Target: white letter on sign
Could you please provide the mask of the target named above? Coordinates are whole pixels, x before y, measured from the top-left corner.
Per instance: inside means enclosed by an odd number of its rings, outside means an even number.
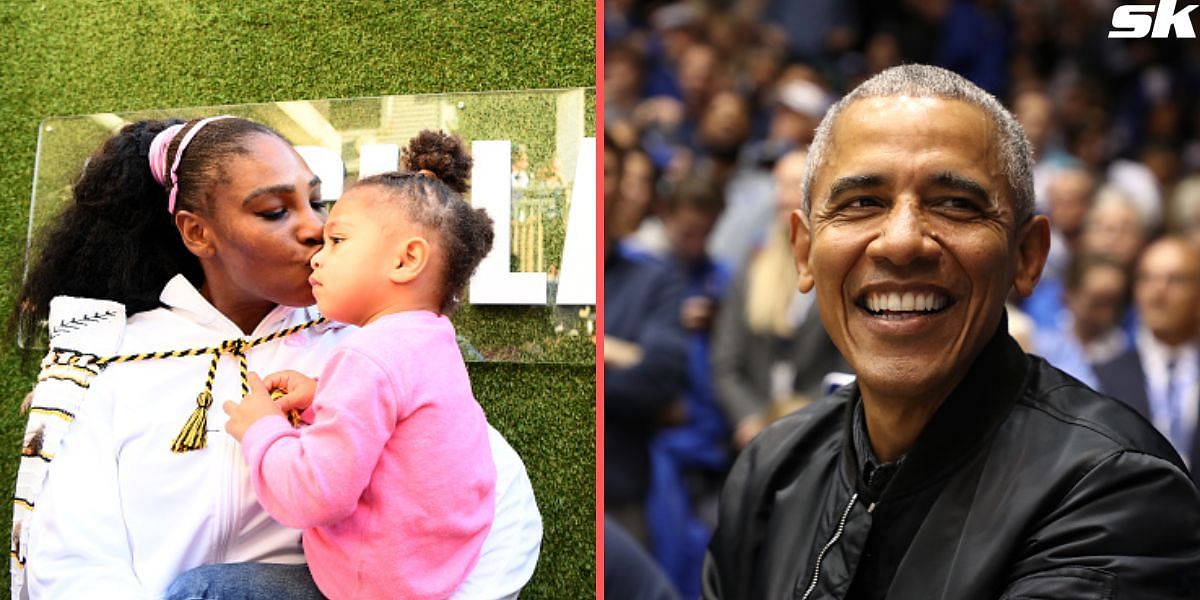
[[[360,148],[359,161],[359,173],[358,177],[360,180],[374,175],[398,170],[400,147],[396,144],[365,144]]]
[[[559,305],[595,305],[596,291],[596,180],[595,138],[583,138],[577,160],[566,229],[560,278],[555,301]]]
[[[492,250],[481,262],[469,285],[469,300],[471,304],[545,305],[547,298],[547,277],[545,273],[515,273],[510,271],[511,243],[511,143],[507,141],[474,141],[471,148],[474,161],[471,178],[472,207],[485,209],[494,222],[494,238]]]
[[[322,200],[330,201],[336,200],[342,195],[345,170],[344,164],[339,154],[327,148],[316,146],[296,146],[295,149],[305,161],[309,168],[321,181]]]

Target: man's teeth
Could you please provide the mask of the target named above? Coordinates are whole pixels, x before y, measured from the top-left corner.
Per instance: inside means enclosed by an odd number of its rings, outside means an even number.
[[[911,312],[915,311],[930,312],[941,310],[948,303],[948,298],[944,295],[933,293],[915,293],[907,292],[902,294],[893,292],[870,294],[866,299],[867,308],[872,312]]]

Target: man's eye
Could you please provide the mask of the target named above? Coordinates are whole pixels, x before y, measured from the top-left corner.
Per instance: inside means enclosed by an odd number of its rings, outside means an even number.
[[[286,209],[282,208],[272,210],[260,212],[256,214],[262,218],[273,221],[280,219],[287,213]]]
[[[323,200],[319,199],[310,200],[310,204],[315,211],[322,213],[328,212],[329,207],[329,203]]]
[[[856,209],[877,207],[882,205],[881,201],[878,198],[867,196],[851,198],[844,206],[850,209]]]
[[[963,197],[947,197],[939,203],[946,208],[957,211],[966,211],[977,212],[980,210],[977,204],[969,198]]]

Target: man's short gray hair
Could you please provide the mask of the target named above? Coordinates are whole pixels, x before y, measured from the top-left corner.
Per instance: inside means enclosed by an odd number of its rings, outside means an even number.
[[[943,68],[928,65],[908,64],[887,69],[861,84],[841,99],[828,110],[817,128],[809,152],[802,188],[805,215],[810,213],[812,202],[812,187],[815,175],[829,153],[832,142],[831,133],[838,116],[857,99],[904,96],[942,98],[962,101],[980,108],[994,125],[999,137],[1000,167],[1009,185],[1017,224],[1023,223],[1032,213],[1034,202],[1031,146],[1020,123],[996,98],[961,76]]]

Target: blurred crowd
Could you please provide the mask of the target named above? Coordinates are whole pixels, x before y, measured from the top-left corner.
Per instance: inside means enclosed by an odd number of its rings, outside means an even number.
[[[845,91],[889,66],[916,61],[951,68],[998,97],[1019,119],[1034,147],[1037,211],[1052,221],[1050,261],[1032,297],[1011,299],[1008,322],[1012,335],[1029,351],[1144,414],[1195,468],[1200,452],[1200,349],[1200,45],[1189,39],[1108,39],[1115,2],[1099,0],[826,0],[664,1],[608,0],[604,14],[605,395],[605,510],[612,528],[632,557],[625,565],[646,563],[666,595],[698,596],[700,567],[722,478],[736,454],[774,418],[803,406],[853,376],[820,325],[810,296],[798,294],[788,231],[790,213],[799,206],[806,147],[825,110]],[[652,585],[630,575],[608,587]]]

